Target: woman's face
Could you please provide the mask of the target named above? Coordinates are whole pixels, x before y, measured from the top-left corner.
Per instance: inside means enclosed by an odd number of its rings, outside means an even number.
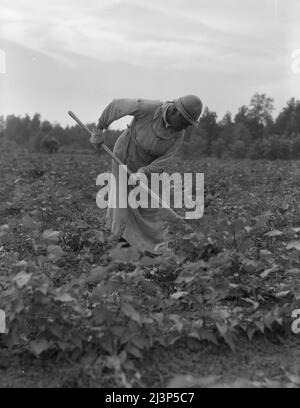
[[[168,122],[173,129],[177,131],[183,130],[187,128],[189,126],[191,126],[190,122],[185,119],[184,117],[177,109],[174,105],[172,105],[168,108],[166,117]]]

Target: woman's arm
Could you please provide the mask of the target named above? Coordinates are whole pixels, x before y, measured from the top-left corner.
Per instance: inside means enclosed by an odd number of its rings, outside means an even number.
[[[100,117],[97,126],[98,129],[107,129],[112,122],[117,120],[123,117],[128,115],[137,117],[146,113],[154,106],[156,101],[149,101],[141,99],[127,99],[115,99],[105,108]]]
[[[141,168],[140,171],[144,172],[147,176],[151,174],[152,173],[159,173],[163,172],[166,165],[167,165],[177,152],[184,138],[184,131],[183,134],[179,137],[178,137],[176,141],[172,146],[164,155],[159,157],[154,160],[148,165]]]

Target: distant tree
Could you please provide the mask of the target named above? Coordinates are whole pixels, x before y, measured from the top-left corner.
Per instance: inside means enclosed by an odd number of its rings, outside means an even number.
[[[251,142],[251,134],[247,127],[246,127],[244,123],[240,122],[235,124],[232,129],[232,141],[233,143],[239,141],[243,142],[245,146],[249,145]]]
[[[273,125],[272,111],[274,110],[273,99],[266,96],[266,94],[261,94],[255,93],[250,101],[249,107],[244,105],[239,109],[234,121],[236,123],[243,123],[249,131],[251,135],[253,141],[260,139],[270,133]]]
[[[64,145],[65,144],[65,140],[66,132],[68,128],[63,128],[58,124],[56,123],[52,128],[50,135],[56,138],[60,145]]]
[[[44,149],[44,150],[48,151],[47,145],[47,141],[45,145],[45,141],[49,140],[50,136],[50,132],[53,130],[51,123],[47,121],[40,122],[40,117],[36,116],[37,121],[35,125],[36,129],[32,136],[32,141],[31,145],[34,151],[40,151]]]
[[[184,140],[181,146],[179,151],[182,157],[185,158],[198,158],[202,156],[206,156],[207,154],[207,138],[208,140],[207,134],[205,129],[198,130],[200,129],[198,128],[194,129],[193,129],[191,134],[188,140]]]
[[[249,149],[247,152],[247,157],[251,159],[262,159],[266,158],[266,151],[268,148],[268,144],[266,140],[264,139],[262,140],[258,140],[254,142],[250,145]]]
[[[250,118],[257,120],[257,122],[261,125],[265,126],[265,127],[273,123],[272,113],[274,109],[274,99],[266,96],[266,94],[263,94],[255,93],[251,99],[250,101],[250,105],[249,114]]]
[[[246,157],[247,149],[245,144],[244,141],[240,140],[236,140],[231,146],[230,151],[232,157],[235,158],[244,158]]]
[[[282,109],[277,118],[275,122],[274,128],[274,132],[278,134],[284,135],[290,135],[293,133],[300,133],[300,101],[294,99],[296,98],[292,98],[287,102],[287,106]]]
[[[58,152],[59,148],[59,143],[57,139],[52,136],[50,136],[49,134],[43,137],[41,145],[43,149],[44,149],[50,154]]]
[[[256,93],[252,97],[248,106],[241,106],[233,119],[230,112],[226,112],[222,119],[217,122],[217,114],[206,107],[197,127],[190,127],[185,133],[184,140],[180,148],[180,154],[188,158],[197,158],[205,156],[215,156],[221,158],[234,157],[239,158],[248,157],[254,159],[300,159],[300,101],[291,97],[274,122],[272,116],[273,108],[273,99],[263,94]],[[29,115],[22,116],[9,115],[5,118],[0,115],[0,137],[2,146],[22,146],[37,151],[43,150],[51,153],[57,151],[60,145],[68,148],[93,151],[87,134],[78,125],[63,127],[57,123],[53,124],[46,120],[42,121],[39,113],[35,113],[31,119]],[[107,130],[105,134],[105,143],[111,150],[122,131]],[[91,123],[87,125],[91,130],[96,124]]]
[[[53,128],[50,122],[46,120],[42,122],[40,127],[41,131],[45,134],[49,134],[53,129]]]
[[[0,138],[3,137],[4,137],[4,132],[6,124],[6,122],[3,115],[0,115]]]
[[[224,128],[228,127],[233,126],[234,122],[233,124],[232,116],[231,112],[227,111],[223,117],[220,121],[219,123],[219,127]]]
[[[37,113],[36,112],[31,120],[30,129],[32,137],[40,131],[41,122],[41,118],[40,114]]]
[[[186,130],[184,136],[184,141],[188,142],[191,141],[191,140],[193,136],[193,132],[194,130],[192,126],[189,126]]]
[[[238,109],[238,113],[236,114],[234,119],[234,123],[242,123],[246,125],[249,119],[250,114],[249,113],[249,109],[247,106],[243,105]]]
[[[263,134],[263,125],[260,125],[256,119],[251,115],[249,107],[248,107],[244,105],[239,108],[238,112],[235,116],[234,121],[235,125],[237,124],[241,124],[245,127],[247,128],[251,135],[251,139],[254,140],[256,139]]]
[[[213,142],[217,140],[219,136],[220,130],[219,126],[217,122],[217,115],[215,112],[211,111],[206,107],[201,117],[199,126],[195,129],[194,133],[199,136],[202,140],[202,153],[209,155],[211,154],[211,146]]]
[[[220,138],[211,143],[211,154],[216,157],[219,158],[221,158],[225,156],[229,151],[228,146],[225,141],[221,136]]]
[[[265,143],[265,150],[264,154],[265,158],[270,160],[281,159],[290,159],[291,157],[291,153],[292,145],[291,141],[286,138],[284,138],[279,135],[271,135],[270,137],[266,138]]]
[[[20,143],[23,145],[27,145],[29,141],[31,134],[31,120],[29,116],[29,115],[26,114],[25,117],[20,118]]]
[[[4,136],[7,140],[14,141],[18,143],[22,142],[21,141],[21,125],[20,118],[14,115],[8,115],[6,119],[6,126],[4,132]]]
[[[290,158],[293,159],[300,159],[300,133],[296,134],[293,134],[292,136],[291,145]]]
[[[232,116],[230,112],[227,112],[219,123],[219,130],[220,128],[219,138],[222,139],[223,143],[227,146],[229,146],[233,141],[233,137],[234,123],[232,119]],[[221,143],[220,144],[216,144],[220,146],[223,144]]]

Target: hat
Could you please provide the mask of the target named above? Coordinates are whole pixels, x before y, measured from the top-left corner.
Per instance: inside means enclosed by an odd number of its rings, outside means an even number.
[[[195,95],[188,95],[184,96],[174,100],[175,107],[176,107],[178,111],[182,114],[184,118],[194,126],[196,126],[199,124],[199,120],[202,110],[202,103],[199,97]]]

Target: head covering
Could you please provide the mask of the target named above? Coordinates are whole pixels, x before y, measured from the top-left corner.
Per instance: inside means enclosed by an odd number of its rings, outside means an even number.
[[[174,100],[175,107],[176,107],[178,111],[182,114],[184,118],[194,126],[197,126],[199,123],[199,119],[201,115],[203,105],[199,97],[195,95],[188,95],[184,96]]]

